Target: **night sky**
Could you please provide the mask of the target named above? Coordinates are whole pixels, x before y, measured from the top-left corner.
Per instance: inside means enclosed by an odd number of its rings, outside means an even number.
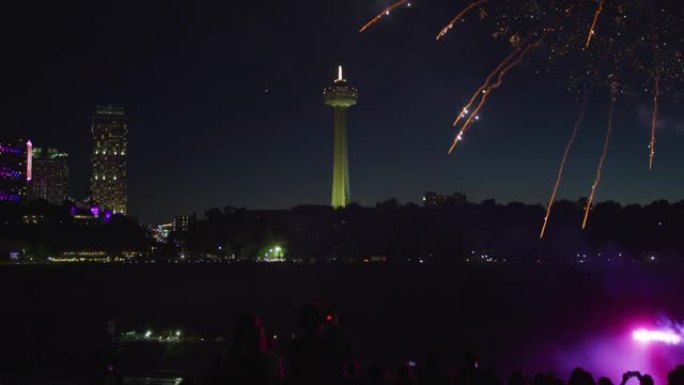
[[[344,65],[346,77],[361,95],[349,118],[349,151],[352,200],[368,206],[395,196],[400,202],[419,201],[425,191],[464,192],[473,202],[492,197],[501,202],[516,201],[542,203],[548,198],[560,157],[580,106],[555,76],[545,73],[543,61],[527,60],[506,79],[453,156],[445,154],[455,133],[450,123],[473,91],[511,47],[495,42],[475,19],[460,25],[438,43],[433,37],[463,4],[459,1],[415,1],[410,9],[399,9],[363,34],[357,32],[361,25],[390,3],[385,1],[330,0],[320,1],[86,1],[54,2],[42,1],[5,4],[0,16],[3,56],[0,136],[31,138],[36,146],[58,148],[70,154],[70,194],[77,199],[85,197],[90,173],[90,119],[96,105],[111,103],[126,106],[129,116],[129,213],[145,222],[165,222],[175,215],[203,212],[210,207],[287,208],[300,204],[329,204],[332,166],[332,110],[322,104],[322,89],[333,82],[338,64]],[[596,200],[616,200],[623,203],[644,203],[659,199],[684,199],[684,116],[678,103],[663,97],[655,171],[648,172],[649,98],[635,97],[617,100],[615,130]],[[585,124],[580,130],[559,197],[575,200],[588,194],[602,146],[607,118],[608,92],[593,93]]]

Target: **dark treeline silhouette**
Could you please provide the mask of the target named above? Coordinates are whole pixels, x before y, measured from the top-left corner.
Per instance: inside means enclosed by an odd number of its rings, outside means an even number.
[[[557,201],[544,239],[540,241],[539,236],[544,210],[543,206],[518,203],[498,204],[493,200],[434,208],[408,204],[400,205],[393,199],[378,204],[374,207],[362,207],[356,204],[337,210],[322,206],[299,206],[289,210],[249,210],[230,207],[209,209],[203,218],[196,219],[188,234],[176,234],[176,238],[186,240],[189,251],[196,254],[208,253],[250,260],[262,258],[274,244],[286,248],[288,257],[305,260],[387,260],[391,262],[446,261],[460,262],[505,261],[534,261],[623,260],[677,260],[684,250],[684,238],[679,236],[684,230],[684,201],[672,204],[665,201],[657,201],[645,206],[602,202],[593,207],[586,231],[580,228],[585,201]]]
[[[41,200],[24,204],[8,203],[0,204],[0,260],[6,260],[10,252],[22,251],[23,256],[30,257],[38,260],[57,255],[61,252],[90,250],[111,253],[146,250],[152,245],[148,232],[140,226],[136,219],[119,215],[115,215],[105,220],[104,216],[97,218],[78,219],[72,213],[73,205],[68,202],[57,206]]]
[[[67,204],[58,206],[39,201],[26,204],[0,204],[0,253],[4,259],[10,250],[21,249],[33,257],[39,258],[73,250],[101,250],[112,253],[123,251],[144,251],[147,256],[172,259],[182,255],[190,257],[208,257],[249,261],[264,259],[275,254],[272,250],[277,247],[284,259],[315,262],[345,261],[430,262],[475,263],[506,262],[677,261],[684,250],[684,202],[657,201],[647,205],[622,205],[610,201],[594,205],[586,231],[580,229],[585,201],[557,201],[544,239],[538,239],[544,211],[543,206],[518,203],[500,204],[491,199],[476,203],[449,204],[438,207],[422,207],[412,203],[400,205],[394,198],[371,207],[352,204],[343,209],[335,209],[325,206],[298,206],[289,210],[252,210],[230,207],[209,209],[201,219],[194,215],[187,233],[172,233],[168,244],[154,244],[150,233],[131,217],[115,216],[108,221],[76,220],[70,211],[74,207]]]

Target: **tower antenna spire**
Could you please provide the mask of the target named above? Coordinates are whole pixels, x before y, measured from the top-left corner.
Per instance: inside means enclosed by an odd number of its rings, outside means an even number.
[[[342,65],[339,65],[338,68],[338,79],[336,80],[341,81],[343,80],[343,74]]]

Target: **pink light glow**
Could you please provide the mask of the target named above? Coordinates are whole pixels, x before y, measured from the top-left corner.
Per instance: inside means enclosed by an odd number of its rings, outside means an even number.
[[[27,148],[27,160],[26,179],[27,181],[31,181],[32,177],[32,143],[29,139],[26,144]]]
[[[633,339],[637,341],[646,343],[651,342],[660,342],[672,345],[680,344],[682,338],[677,334],[670,331],[662,330],[655,330],[639,329],[632,332]]]

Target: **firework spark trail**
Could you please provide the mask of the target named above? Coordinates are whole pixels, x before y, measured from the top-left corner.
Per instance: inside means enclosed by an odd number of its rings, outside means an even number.
[[[408,2],[410,0],[401,0],[397,2],[386,8],[380,13],[365,24],[359,31],[359,32],[363,32],[368,28],[374,24],[376,23],[395,9],[400,6]]]
[[[512,60],[520,53],[520,47],[524,46],[531,39],[534,33],[525,38],[523,42],[521,43],[501,62],[497,66],[487,77],[483,83],[473,94],[468,102],[456,118],[452,125],[457,126],[462,119],[463,119],[478,97],[482,97],[483,93],[487,88],[495,76]]]
[[[603,165],[606,157],[611,136],[612,132],[613,120],[613,114],[614,110],[615,98],[611,97],[609,112],[608,128],[606,134],[603,151],[598,164],[595,179],[591,189],[591,192],[585,208],[584,219],[583,217],[582,227],[583,231],[586,227],[590,210],[594,199],[596,190],[600,182]]]
[[[452,28],[454,24],[458,21],[466,14],[474,8],[481,4],[486,2],[488,0],[475,0],[467,6],[458,14],[440,31],[436,37],[436,40],[438,40],[448,33]]]
[[[656,71],[654,92],[653,101],[653,107],[651,127],[651,139],[650,143],[649,164],[649,170],[652,170],[654,161],[655,153],[656,131],[657,122],[658,106],[658,101],[660,94],[660,71],[658,70]]]
[[[581,108],[579,116],[573,128],[572,133],[565,149],[559,168],[557,176],[547,208],[539,238],[543,240],[551,212],[562,178],[566,161],[576,138],[578,130],[584,119],[588,97],[585,95]]]
[[[585,49],[588,48],[595,32],[595,28],[597,24],[599,18],[603,10],[605,0],[600,0],[591,25],[585,45]]]
[[[504,78],[510,70],[517,66],[526,56],[529,51],[533,48],[535,48],[541,44],[548,33],[544,33],[542,37],[536,42],[527,46],[520,53],[515,60],[511,62],[507,65],[499,72],[497,80],[494,84],[488,86],[481,91],[482,96],[480,101],[476,108],[470,115],[459,131],[448,151],[450,155],[454,150],[456,146],[462,139],[464,134],[483,107],[492,91],[500,87]]]

